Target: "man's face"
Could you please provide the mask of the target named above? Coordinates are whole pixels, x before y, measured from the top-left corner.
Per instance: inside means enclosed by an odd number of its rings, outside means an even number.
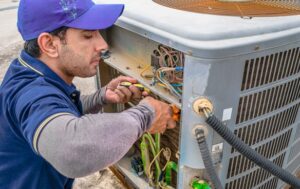
[[[61,71],[69,77],[75,77],[73,76],[84,77],[90,77],[95,75],[97,71],[97,66],[100,60],[100,54],[101,50],[108,48],[107,44],[102,37],[98,31],[91,31],[69,28],[66,33],[65,40],[61,44],[59,51],[59,64]]]

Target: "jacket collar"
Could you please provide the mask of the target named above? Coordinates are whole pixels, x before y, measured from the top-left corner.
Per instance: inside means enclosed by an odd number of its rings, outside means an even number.
[[[71,96],[75,94],[75,92],[77,96],[79,92],[77,91],[75,86],[73,84],[69,85],[53,71],[44,63],[41,61],[31,56],[23,50],[21,53],[21,54],[18,59],[19,63],[25,67],[29,68],[30,69],[36,73],[43,77],[47,80],[49,80],[49,79],[57,85],[59,85],[59,89],[60,88],[65,91],[68,96]]]

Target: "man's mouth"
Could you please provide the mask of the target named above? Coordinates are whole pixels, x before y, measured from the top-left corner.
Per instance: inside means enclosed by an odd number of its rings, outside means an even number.
[[[98,64],[99,63],[101,58],[99,57],[92,59],[91,64]]]

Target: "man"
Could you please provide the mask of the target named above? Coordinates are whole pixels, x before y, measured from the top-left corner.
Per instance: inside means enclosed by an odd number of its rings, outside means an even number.
[[[133,86],[128,88],[119,86],[119,82],[126,81],[137,83],[135,79],[123,76],[114,79],[106,86],[90,96],[81,96],[72,83],[74,76],[87,77],[95,75],[101,51],[108,48],[106,43],[98,31],[111,26],[122,13],[124,5],[96,5],[90,0],[21,0],[18,12],[18,28],[25,42],[24,49],[19,58],[13,61],[8,70],[0,88],[0,188],[10,189],[59,189],[72,187],[73,178],[84,176],[106,167],[118,161],[128,150],[137,139],[146,131],[153,133],[162,133],[167,128],[174,128],[175,124],[171,117],[168,105],[149,97],[144,98],[137,106],[120,113],[97,113],[103,104],[116,103],[123,103],[146,95]]]

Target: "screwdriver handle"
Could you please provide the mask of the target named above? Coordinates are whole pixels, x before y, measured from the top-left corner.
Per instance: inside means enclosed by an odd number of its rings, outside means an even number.
[[[134,84],[130,82],[122,82],[121,81],[120,86],[128,87],[127,88],[132,85],[133,85],[139,89],[141,91],[147,91],[145,92],[150,93],[150,90],[149,89],[145,87],[141,84],[138,83]]]

